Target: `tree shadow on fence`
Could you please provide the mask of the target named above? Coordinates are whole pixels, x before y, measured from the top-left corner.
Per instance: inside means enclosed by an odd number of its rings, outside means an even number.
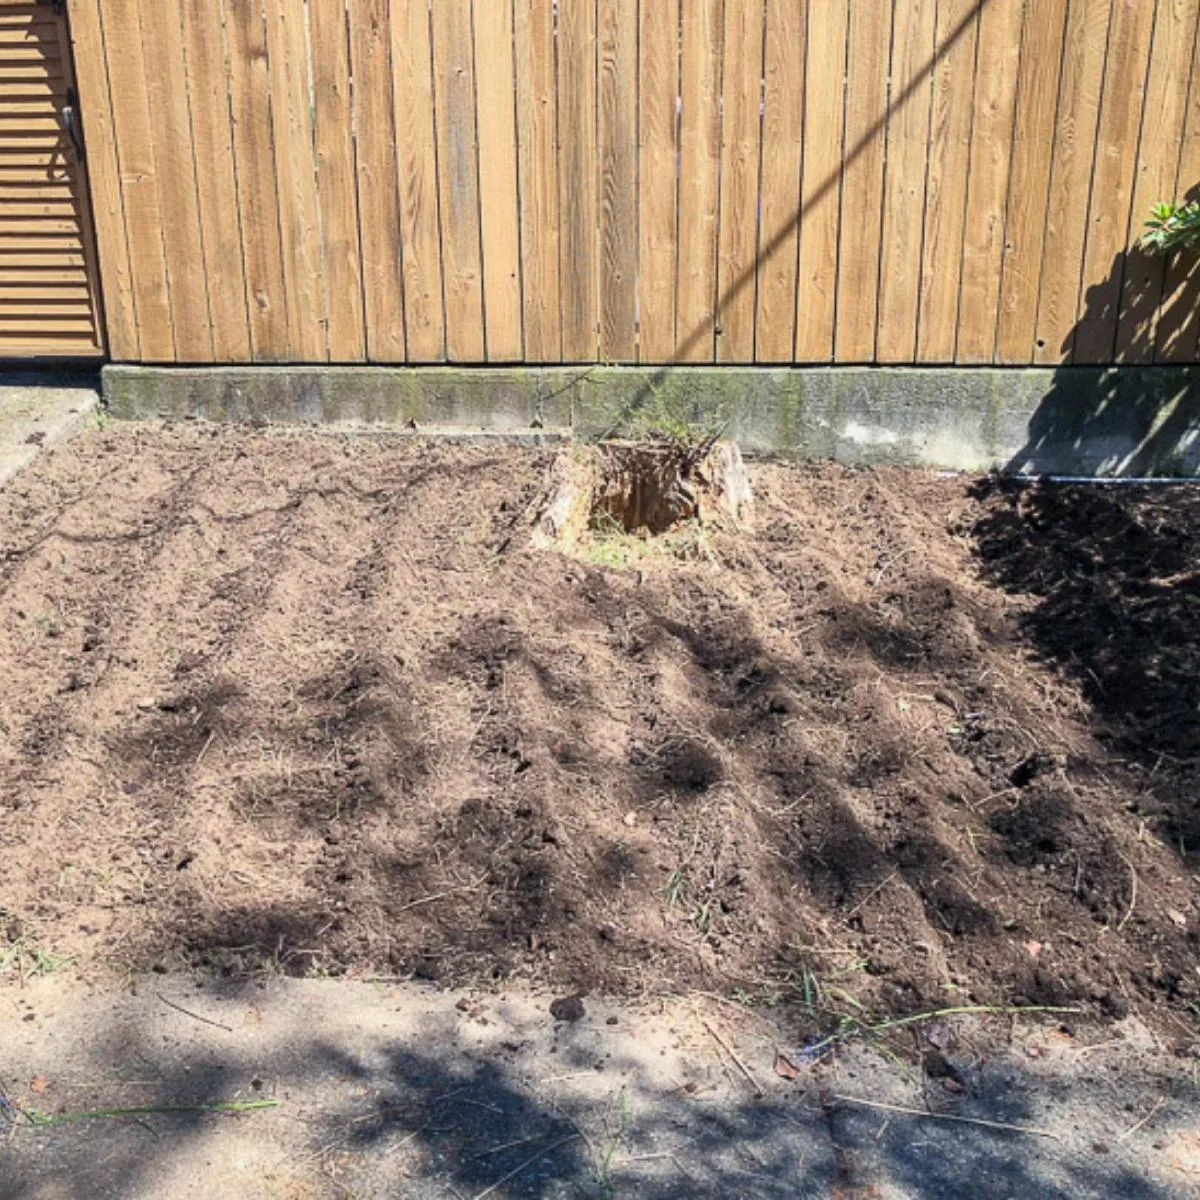
[[[1200,473],[1200,375],[1194,364],[1200,317],[1200,259],[1152,260],[1137,249],[1116,256],[1105,279],[1087,289],[1083,312],[1060,349],[1074,364],[1061,367],[1030,421],[1026,444],[1006,463],[1006,472],[1034,476],[1046,474],[1133,478],[1155,476],[1189,477]],[[1078,361],[1084,356],[1123,363],[1123,367],[1089,366]]]

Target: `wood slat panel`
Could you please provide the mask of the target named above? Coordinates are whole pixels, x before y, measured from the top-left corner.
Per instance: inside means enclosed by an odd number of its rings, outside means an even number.
[[[718,244],[717,319],[716,356],[719,362],[750,362],[754,355],[755,289],[757,266],[763,37],[765,8],[759,0],[743,0],[725,8],[722,81],[723,106]]]
[[[73,245],[81,245],[78,221],[73,217],[63,218],[10,215],[5,211],[0,213],[0,237],[63,235],[72,240]]]
[[[675,346],[675,302],[677,263],[677,101],[679,78],[679,0],[663,0],[640,5],[638,104],[638,280],[639,361],[665,364],[673,359]]]
[[[0,171],[0,212],[30,211],[33,200],[50,200],[44,211],[70,216],[75,230],[68,238],[18,238],[18,253],[12,253],[13,239],[0,239],[0,353],[12,353],[13,343],[29,335],[43,356],[96,356],[103,352],[95,245],[88,202],[90,191],[87,169],[61,135],[55,150],[53,171],[38,162],[14,169],[14,155],[5,156]],[[27,28],[44,44],[51,40],[60,53],[47,62],[42,80],[20,79],[15,82],[0,72],[0,110],[11,117],[51,113],[56,129],[69,86],[79,89],[71,69],[71,39],[64,19],[41,8]],[[88,126],[96,165],[96,192],[103,203],[115,164],[107,110]],[[14,331],[13,319],[54,318],[69,314],[79,317],[80,333],[42,328],[36,336]],[[97,71],[103,72],[103,51],[94,4],[80,23],[85,45],[90,31],[95,37],[94,55],[82,80],[91,85]],[[24,176],[24,190],[17,185],[17,170]]]
[[[224,0],[225,32],[228,59],[232,135],[252,358],[256,361],[282,361],[289,357],[288,325],[272,139],[266,34],[261,7],[236,0]]]
[[[1076,363],[1105,363],[1113,361],[1135,173],[1137,164],[1156,6],[1140,0],[1113,0],[1107,63],[1094,166],[1081,295],[1078,300],[1072,359]],[[1159,137],[1157,128],[1149,136]]]
[[[1181,251],[1168,260],[1155,331],[1155,360],[1164,363],[1183,363],[1196,361],[1198,341],[1200,337],[1200,255]],[[1177,173],[1171,193],[1178,198],[1200,198],[1200,94],[1200,36],[1194,45],[1184,129]]]
[[[558,82],[560,146],[560,275],[563,353],[564,361],[595,361],[598,349],[597,147],[596,80],[596,10],[594,0],[558,0]]]
[[[60,268],[57,263],[51,267],[42,269],[32,268],[8,268],[4,260],[0,260],[0,286],[29,287],[53,289],[62,286],[67,286],[81,290],[84,294],[88,294],[88,276],[84,269],[73,270]]]
[[[59,241],[50,246],[40,244],[38,239],[17,238],[8,243],[0,237],[0,273],[16,268],[42,269],[47,268],[86,268],[87,262],[81,245],[78,241],[73,245]]]
[[[62,131],[62,122],[55,110],[54,103],[44,104],[5,104],[4,112],[0,112],[0,137],[36,137],[39,133],[46,134],[53,140],[58,140]],[[26,108],[25,114],[17,112],[18,108]]]
[[[210,362],[213,348],[206,273],[204,267],[194,150],[187,102],[179,0],[136,0],[144,63],[153,158],[158,185],[160,229],[169,287],[170,312],[176,356],[186,362]],[[118,42],[109,47],[124,56],[126,47]]]
[[[1009,191],[996,356],[1001,363],[1022,364],[1032,360],[1053,153],[1056,116],[1068,0],[1044,0],[1036,20],[1026,20],[1023,31]]]
[[[34,63],[41,64],[61,58],[61,51],[58,46],[39,43],[31,45],[24,40],[0,43],[0,65],[7,64],[24,65]]]
[[[558,104],[553,0],[515,0],[516,71],[521,209],[525,358],[531,362],[557,363],[562,357],[559,261],[560,231],[558,177]]]
[[[638,164],[637,130],[638,0],[599,0],[599,119],[598,130],[600,149],[600,355],[601,361],[636,361],[636,326],[638,255],[638,217],[637,194]]]
[[[359,210],[356,180],[347,14],[343,4],[317,3],[309,6],[310,48],[312,59],[318,194],[323,267],[326,282],[329,356],[334,362],[351,363],[366,359],[366,337],[359,235]]]
[[[796,327],[796,359],[801,362],[824,362],[833,358],[836,302],[843,143],[845,58],[848,32],[848,5],[846,0],[831,0],[827,3],[810,3],[805,112],[805,153],[799,254],[800,258]]]
[[[368,358],[376,362],[403,362],[406,356],[402,287],[403,270],[400,228],[390,54],[390,21],[387,0],[350,0],[349,10],[356,145],[361,249],[363,266]]]
[[[990,364],[995,358],[1010,169],[1023,21],[1028,10],[1024,0],[992,0],[980,13],[978,60],[967,198],[968,219],[965,228],[956,359],[961,363]]]
[[[68,178],[46,180],[26,172],[9,178],[0,173],[0,201],[15,202],[52,201],[74,203],[74,188]]]
[[[69,228],[75,228],[76,224],[74,199],[69,195],[55,199],[21,198],[6,197],[0,212],[0,221],[45,217],[65,219]]]
[[[35,335],[25,334],[9,337],[0,332],[0,358],[17,359],[34,359],[38,358],[57,359],[72,357],[95,359],[99,349],[91,336],[85,336],[56,334],[40,340]]]
[[[1159,0],[1147,89],[1142,118],[1142,132],[1127,241],[1130,247],[1124,267],[1115,353],[1118,363],[1144,363],[1153,361],[1156,337],[1156,320],[1163,289],[1166,265],[1162,257],[1146,255],[1135,248],[1152,206],[1174,195],[1187,107],[1188,87],[1200,4],[1195,0]]]
[[[769,0],[766,11],[761,181],[761,218],[759,232],[755,361],[789,363],[794,357],[803,126],[805,53],[809,0]]]
[[[475,47],[481,239],[487,359],[492,362],[518,361],[523,357],[520,232],[516,129],[516,95],[513,50],[513,0],[495,0],[473,6]]]
[[[427,0],[392,0],[391,10],[396,126],[406,131],[398,146],[401,212],[404,259],[405,310],[408,353],[413,361],[436,362],[446,358],[446,341],[441,252],[441,240],[430,37],[430,18]]]
[[[326,310],[314,150],[314,120],[309,71],[306,0],[266,0],[266,21],[270,71],[272,124],[290,354],[304,362],[319,362],[329,359],[325,326]]]
[[[715,312],[717,277],[717,231],[721,134],[719,104],[723,32],[721,0],[681,0],[681,74],[679,232],[676,311],[677,315],[676,360],[683,362],[709,362],[715,356]]]
[[[34,297],[28,289],[0,289],[0,328],[13,329],[17,327],[17,323],[42,317],[56,323],[71,323],[78,326],[83,332],[90,333],[94,327],[92,304],[87,293],[71,295],[40,294]]]
[[[460,362],[483,362],[487,356],[484,328],[480,219],[479,171],[474,84],[474,55],[470,5],[433,5],[432,10],[433,61],[437,123],[440,208],[442,221],[444,283],[448,358]]]
[[[892,5],[872,0],[850,0],[844,166],[842,184],[835,359],[842,362],[872,362],[875,358],[879,268],[880,264],[887,98]]]
[[[81,316],[57,316],[52,313],[32,313],[24,311],[18,316],[5,312],[0,319],[0,327],[5,338],[36,337],[47,339],[47,352],[58,351],[50,344],[56,341],[58,335],[66,335],[78,342],[87,341],[94,345],[94,328],[90,312]]]
[[[39,172],[38,179],[70,179],[64,147],[56,140],[52,145],[38,146],[26,143],[13,146],[0,146],[0,174],[11,176],[16,173],[22,178],[33,178],[29,169]]]
[[[1074,0],[1069,11],[1052,166],[1034,360],[1043,363],[1057,363],[1070,359],[1087,230],[1079,211],[1088,193],[1092,174],[1109,29],[1112,0]]]
[[[0,55],[0,75],[10,83],[19,83],[25,81],[39,82],[50,81],[57,85],[66,86],[62,83],[63,77],[61,63],[29,61],[14,62],[9,56]]]
[[[934,79],[924,233],[924,244],[918,332],[918,356],[921,362],[948,363],[955,358],[968,173],[975,74],[979,7],[977,0],[940,0],[937,13],[937,60],[932,71]]]
[[[891,88],[889,103],[878,314],[877,359],[884,363],[909,363],[915,360],[922,260],[922,248],[935,39],[936,0],[897,0],[891,52]]]
[[[182,0],[182,26],[187,72],[187,87],[192,128],[204,269],[208,284],[214,359],[219,362],[247,362],[252,356],[246,293],[246,268],[240,232],[239,199],[235,172],[229,86],[225,54],[222,7],[211,0]]]
[[[65,99],[66,89],[65,80],[60,77],[56,79],[43,76],[39,78],[16,80],[0,77],[0,99],[7,108],[9,103],[20,103],[40,101],[53,102],[60,102]]]

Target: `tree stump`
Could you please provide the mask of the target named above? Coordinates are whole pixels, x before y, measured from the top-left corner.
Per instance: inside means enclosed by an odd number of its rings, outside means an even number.
[[[717,441],[694,446],[665,442],[607,442],[591,448],[575,447],[556,460],[548,499],[541,505],[536,518],[535,541],[544,546],[572,547],[591,534],[620,533],[644,537],[662,535],[692,522],[704,525],[740,523],[748,518],[753,500],[742,456],[735,442]]]

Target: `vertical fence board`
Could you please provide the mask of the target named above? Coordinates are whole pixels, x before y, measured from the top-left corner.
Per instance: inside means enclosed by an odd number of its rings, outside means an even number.
[[[915,360],[922,257],[922,235],[926,196],[926,172],[932,92],[932,68],[934,60],[936,0],[897,0],[892,43],[889,106],[876,352],[879,362],[908,363]]]
[[[1039,363],[1057,363],[1070,359],[1086,239],[1086,221],[1083,217],[1092,176],[1112,0],[1073,0],[1069,13],[1051,177],[1034,358]]]
[[[361,251],[363,260],[364,297],[367,325],[367,354],[372,362],[401,363],[407,359],[403,302],[403,254],[401,242],[392,83],[389,0],[349,0],[357,183],[359,194]]]
[[[219,362],[240,362],[250,358],[250,337],[246,302],[245,269],[239,223],[222,15],[220,7],[209,0],[183,0],[183,34],[197,179],[204,268],[208,283],[214,359]]]
[[[1021,46],[1020,69],[1009,189],[996,356],[1001,363],[1022,364],[1031,362],[1035,333],[1056,117],[1068,0],[1044,0],[1025,22]]]
[[[1074,330],[1073,361],[1077,363],[1103,363],[1113,361],[1124,264],[1147,78],[1156,6],[1143,0],[1114,0],[1108,55],[1093,174],[1081,294],[1077,302],[1077,323]],[[1149,136],[1160,136],[1156,127]]]
[[[666,363],[674,357],[677,259],[677,108],[679,61],[679,0],[643,0],[640,9],[639,56],[638,236],[638,288],[639,358],[641,362]]]
[[[102,0],[101,8],[127,231],[131,274],[138,322],[141,358],[148,362],[171,362],[176,357],[162,229],[163,215],[153,150],[153,137],[141,44],[138,9],[126,0]]]
[[[204,268],[195,159],[188,105],[179,0],[143,0],[140,6],[140,23],[153,141],[153,151],[161,198],[161,232],[166,259],[176,355],[183,362],[211,361],[213,345],[206,272]]]
[[[1155,357],[1157,362],[1170,363],[1193,362],[1197,360],[1197,344],[1200,337],[1200,255],[1187,251],[1174,254],[1168,261],[1155,331]],[[1178,198],[1200,198],[1200,35],[1194,45],[1184,130],[1173,193]]]
[[[314,142],[314,108],[310,87],[307,18],[305,0],[267,0],[267,25],[277,189],[291,353],[309,363],[328,359],[326,315]]]
[[[1199,7],[1197,0],[1159,0],[1146,96],[1141,110],[1142,135],[1132,201],[1127,255],[1120,298],[1115,357],[1120,363],[1144,363],[1154,360],[1155,321],[1164,285],[1165,263],[1161,257],[1148,255],[1135,248],[1152,205],[1173,197],[1187,107],[1188,89]]]
[[[224,0],[234,149],[252,356],[257,361],[283,361],[289,357],[287,319],[269,104],[269,85],[265,31],[261,6],[241,0]]]
[[[844,88],[848,26],[848,0],[830,0],[809,5],[805,117],[805,155],[802,189],[796,336],[796,359],[801,362],[825,362],[833,358],[836,305],[844,116]]]
[[[721,139],[719,105],[722,28],[722,0],[681,0],[681,78],[679,228],[676,359],[686,362],[710,362],[714,356],[717,250],[718,177]]]
[[[92,195],[101,273],[104,281],[104,304],[109,350],[115,360],[136,360],[140,354],[139,332],[127,235],[116,132],[113,120],[108,70],[98,4],[85,4],[71,14],[71,32],[88,152],[87,166]]]
[[[762,0],[745,0],[741,3],[726,5],[722,76],[723,105],[718,243],[717,320],[716,355],[718,362],[745,362],[753,359],[756,297],[760,164],[761,109],[764,8]]]
[[[479,189],[480,193],[483,283],[488,361],[519,361],[523,355],[522,335],[521,264],[516,127],[516,101],[513,49],[513,0],[477,0],[473,7],[479,144]]]
[[[515,23],[523,290],[523,322],[526,361],[550,364],[562,360],[559,273],[558,113],[554,0],[516,0]]]
[[[439,186],[448,356],[452,361],[481,362],[488,356],[484,328],[477,141],[476,133],[472,31],[469,3],[433,4],[433,60],[437,126]]]
[[[957,361],[970,364],[992,363],[995,355],[1008,193],[1023,17],[1028,9],[1024,0],[991,0],[980,13],[978,56],[967,199],[967,219],[964,241],[961,289],[959,299]],[[1038,14],[1028,18],[1040,23]]]
[[[937,13],[937,34],[926,201],[923,260],[918,329],[918,358],[925,363],[952,363],[956,351],[958,307],[966,215],[966,196],[976,61],[979,0],[940,0]]]
[[[407,356],[414,362],[433,362],[445,359],[445,327],[441,251],[441,227],[439,207],[429,10],[428,0],[391,0],[390,17],[395,129],[404,133],[397,140]]]
[[[560,161],[561,267],[560,272],[563,357],[567,362],[595,361],[598,347],[598,291],[596,157],[596,0],[558,0],[558,88]]]
[[[802,153],[805,58],[808,0],[768,0],[764,48],[764,80],[761,183],[761,216],[759,234],[757,308],[755,326],[755,360],[762,362],[790,362],[794,355]]]
[[[888,79],[893,4],[874,0],[850,0],[848,42],[844,164],[842,185],[843,201],[841,210],[835,359],[846,362],[874,361],[876,354],[876,323],[879,283]]]
[[[632,361],[636,359],[636,318],[638,261],[638,208],[637,204],[638,0],[599,0],[598,50],[599,54],[598,96],[599,100],[600,223],[601,271],[600,304],[600,357],[602,361]]]
[[[323,272],[326,284],[328,351],[332,362],[362,362],[366,355],[366,343],[361,262],[359,250],[359,222],[352,119],[352,102],[347,17],[343,0],[316,0],[309,9],[314,102],[318,195]]]

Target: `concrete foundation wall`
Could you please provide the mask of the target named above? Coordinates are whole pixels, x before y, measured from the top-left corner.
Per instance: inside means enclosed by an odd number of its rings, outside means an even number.
[[[103,371],[103,395],[113,417],[128,419],[195,419],[292,425],[309,423],[360,429],[568,436],[586,439],[634,435],[656,428],[726,430],[748,454],[963,470],[1107,477],[1200,477],[1200,367],[1014,369],[996,368],[752,368],[730,367],[431,368],[329,367],[169,368],[110,366]]]

